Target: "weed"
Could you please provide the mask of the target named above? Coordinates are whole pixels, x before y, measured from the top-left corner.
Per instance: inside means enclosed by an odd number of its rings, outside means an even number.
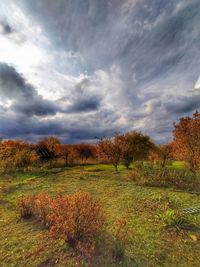
[[[20,217],[24,219],[28,219],[32,217],[34,214],[34,196],[32,195],[28,195],[23,197],[22,197],[18,199],[17,203],[18,209],[20,213]]]

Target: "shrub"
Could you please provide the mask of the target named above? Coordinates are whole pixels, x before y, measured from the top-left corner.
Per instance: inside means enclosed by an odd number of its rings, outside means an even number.
[[[35,196],[28,195],[19,199],[17,204],[20,212],[21,217],[25,219],[29,218],[33,216],[42,224],[49,229],[51,234],[55,237],[61,238],[68,242],[74,249],[77,245],[81,246],[81,242],[85,242],[88,244],[92,244],[92,241],[101,230],[103,226],[105,221],[103,211],[101,206],[98,201],[94,201],[89,193],[80,192],[72,196],[67,195],[63,196],[51,197],[47,194],[42,193]]]
[[[17,204],[20,214],[20,216],[21,218],[28,219],[34,215],[34,196],[32,195],[26,195],[28,196],[24,196],[18,199]]]
[[[172,187],[178,189],[190,191],[200,191],[200,179],[199,174],[196,174],[186,169],[182,170],[167,168],[162,168],[156,167],[152,165],[145,165],[147,166],[137,167],[135,168],[130,175],[129,178],[134,181],[139,185],[153,186],[157,186]]]
[[[162,222],[166,228],[173,229],[178,230],[176,231],[191,229],[189,228],[194,228],[195,226],[186,215],[179,211],[171,210],[173,209],[167,209],[164,213],[160,214],[157,215],[157,216]]]
[[[53,198],[49,196],[50,195],[43,193],[39,193],[41,194],[36,195],[34,199],[34,214],[39,221],[47,228],[51,227],[50,226],[49,215],[51,214],[52,210],[52,206]]]
[[[54,235],[59,236],[63,238],[73,246],[79,241],[84,239],[88,240],[96,236],[102,228],[104,221],[104,217],[103,213],[102,208],[99,202],[93,201],[91,195],[87,193],[83,192],[79,192],[73,196],[67,196],[59,197],[54,201],[52,209],[54,211],[50,214],[49,218],[52,224],[50,230]]]

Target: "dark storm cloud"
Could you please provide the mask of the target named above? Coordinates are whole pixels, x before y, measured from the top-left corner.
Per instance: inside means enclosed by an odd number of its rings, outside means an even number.
[[[99,106],[100,108],[101,97],[89,91],[90,84],[91,82],[89,78],[84,78],[81,82],[77,84],[73,91],[73,95],[71,97],[71,103],[67,111],[71,113],[71,112],[78,113],[94,111],[98,110]]]
[[[59,108],[51,102],[47,100],[43,99],[43,97],[38,94],[34,87],[27,83],[23,77],[12,67],[4,63],[0,63],[0,97],[3,101],[7,100],[11,100],[12,102],[11,108],[13,111],[22,113],[27,116],[31,116],[36,115],[36,116],[55,115],[59,110]]]
[[[31,122],[33,130],[28,122],[22,128],[20,134],[26,136],[33,134],[34,137],[49,134],[57,134],[66,140],[73,140],[90,139],[96,135],[109,134],[113,131],[134,129],[146,131],[160,140],[172,130],[172,124],[177,118],[190,113],[199,107],[200,97],[196,91],[196,95],[191,95],[191,91],[200,74],[200,57],[198,56],[200,47],[200,0],[174,0],[165,1],[159,0],[60,0],[43,0],[39,1],[29,0],[22,0],[17,4],[28,18],[33,18],[37,27],[33,27],[30,31],[37,33],[38,27],[50,43],[46,51],[50,56],[54,56],[53,69],[66,76],[73,74],[78,81],[80,74],[88,76],[69,90],[65,81],[59,84],[59,80],[54,81],[67,92],[62,95],[63,99],[54,103],[41,97],[34,87],[28,84],[20,74],[10,67],[5,67],[1,76],[2,68],[0,65],[0,96],[13,101],[11,107],[17,114],[31,116],[36,115],[40,118]],[[41,119],[48,115],[54,115],[58,112],[63,113],[63,120],[70,119],[66,126],[62,120],[54,121],[47,120],[42,122]],[[4,35],[11,36],[13,29],[10,25],[4,23],[2,27]],[[5,114],[7,106],[1,108]],[[42,39],[41,47],[46,46]],[[48,69],[48,66],[44,64],[43,69]],[[44,83],[49,80],[47,74]],[[8,135],[13,131],[9,130]],[[15,122],[17,118],[12,118]]]
[[[91,96],[88,100],[88,98],[83,99],[79,99],[75,102],[69,107],[68,112],[74,112],[76,113],[94,111],[98,109],[100,105],[100,101],[99,97],[95,96]]]
[[[100,124],[95,126],[91,123],[87,124],[87,128],[85,125],[79,126],[81,125],[74,125],[74,123],[68,123],[62,120],[46,119],[48,120],[42,121],[38,120],[34,118],[30,118],[26,120],[20,120],[20,118],[16,119],[15,117],[4,118],[3,116],[0,116],[0,138],[13,138],[24,139],[34,141],[39,141],[37,140],[43,137],[46,136],[56,135],[60,137],[63,142],[72,143],[82,142],[84,140],[88,140],[95,141],[103,136],[112,136],[118,130],[114,127],[110,127],[109,129],[106,129],[102,126]]]

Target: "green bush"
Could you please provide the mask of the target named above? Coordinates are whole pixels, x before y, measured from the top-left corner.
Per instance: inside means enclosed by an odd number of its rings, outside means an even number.
[[[176,211],[171,209],[167,209],[164,213],[159,213],[157,216],[162,222],[166,228],[178,230],[177,231],[183,230],[187,230],[195,227],[194,223],[190,220],[189,216],[187,216],[183,213],[179,211]]]

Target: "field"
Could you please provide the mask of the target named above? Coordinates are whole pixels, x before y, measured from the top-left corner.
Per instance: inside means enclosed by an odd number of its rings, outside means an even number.
[[[91,266],[165,266],[199,266],[200,234],[197,229],[178,232],[174,230],[167,230],[157,216],[164,206],[169,202],[173,209],[180,210],[190,207],[200,206],[200,198],[198,195],[181,192],[176,192],[169,188],[163,188],[143,187],[137,186],[127,178],[132,170],[126,170],[121,165],[118,172],[114,172],[112,166],[106,165],[87,165],[83,166],[45,172],[29,173],[10,175],[2,175],[0,181],[0,230],[1,234],[0,243],[0,266],[38,266],[42,267],[47,266],[77,266],[76,256],[72,250],[61,240],[52,240],[46,231],[32,219],[28,220],[23,220],[19,218],[16,208],[16,199],[20,196],[30,193],[47,192],[52,195],[57,194],[72,194],[78,191],[83,191],[90,192],[94,198],[102,202],[106,214],[107,222],[105,228],[98,240],[97,245],[97,250],[93,259]],[[114,223],[119,217],[127,220],[127,237],[125,245],[125,259],[121,262],[116,262],[113,257],[112,252],[116,242],[113,238],[113,227]],[[191,220],[195,221],[195,225],[200,225],[200,214],[191,215]],[[180,168],[184,166],[180,163],[175,163],[173,167]],[[83,260],[80,266],[87,266],[87,262]]]

